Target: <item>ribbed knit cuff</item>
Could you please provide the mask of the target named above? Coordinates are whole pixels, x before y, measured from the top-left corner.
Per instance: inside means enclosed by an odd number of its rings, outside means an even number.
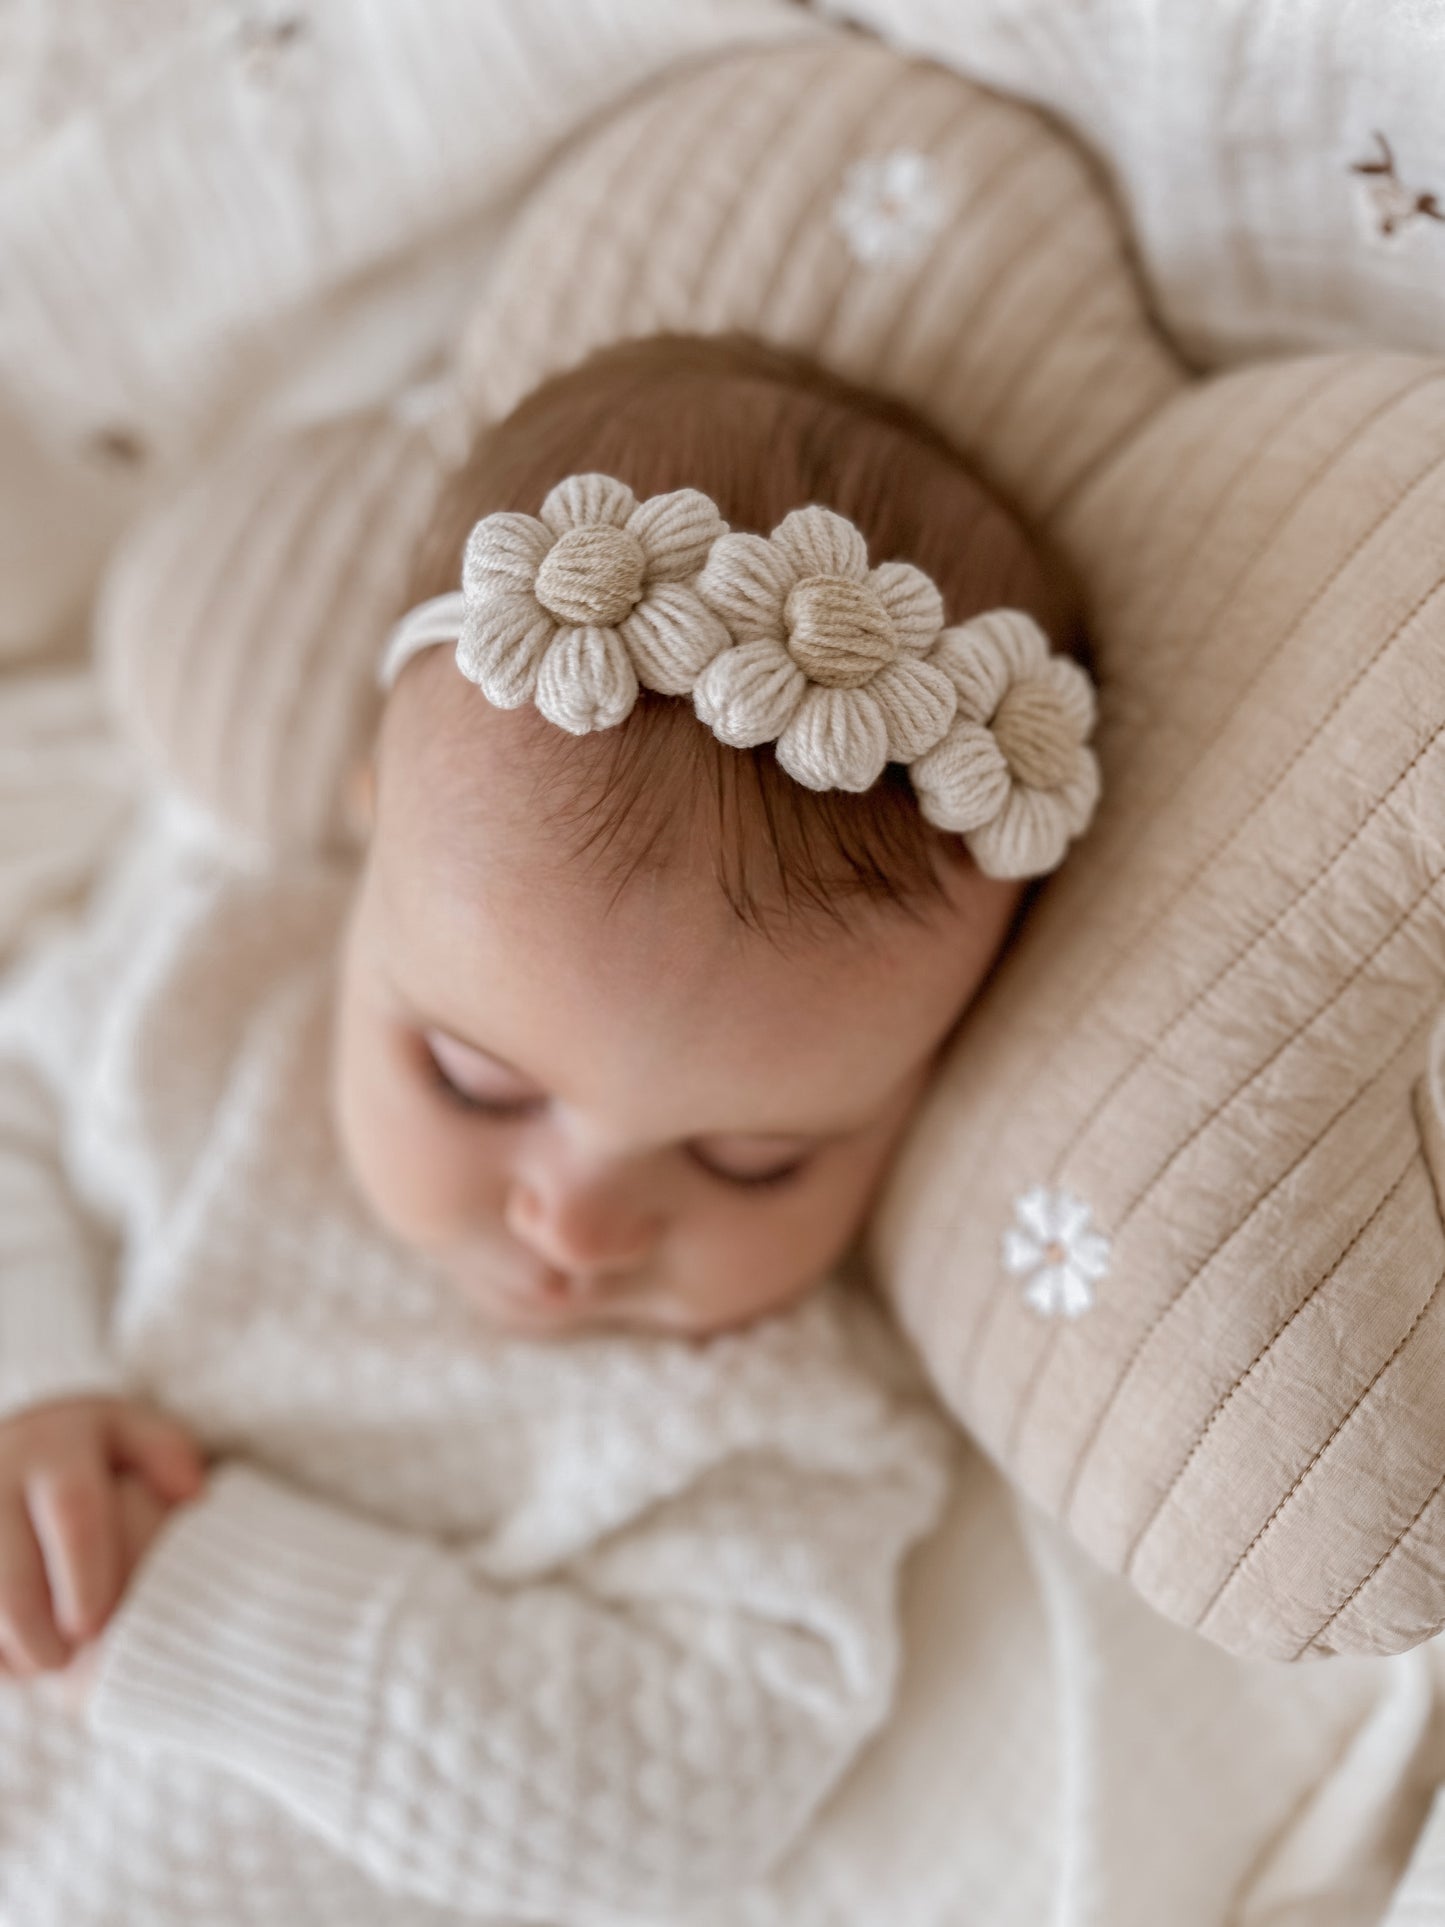
[[[416,1542],[310,1498],[250,1468],[228,1465],[213,1474],[206,1496],[177,1510],[145,1559],[103,1639],[89,1717],[98,1733],[170,1745],[252,1779],[332,1835],[350,1833],[365,1780],[373,1707],[396,1605],[426,1553]]]

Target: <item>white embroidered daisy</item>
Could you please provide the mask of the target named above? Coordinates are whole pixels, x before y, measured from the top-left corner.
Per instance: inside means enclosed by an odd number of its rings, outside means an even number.
[[[870,571],[865,540],[852,523],[830,510],[813,505],[790,513],[770,537],[731,532],[715,542],[695,588],[727,626],[734,644],[707,663],[692,688],[696,712],[724,743],[741,748],[775,740],[778,763],[809,789],[866,790],[890,761],[909,762],[939,741],[953,717],[958,699],[950,675],[924,658],[938,640],[944,616],[941,595],[928,577],[908,563],[888,562]]]
[[[471,532],[463,564],[464,617],[457,649],[457,664],[496,707],[512,709],[531,701],[553,724],[579,735],[622,722],[636,701],[639,684],[668,695],[686,693],[703,667],[729,642],[727,631],[690,584],[726,526],[712,501],[694,489],[675,490],[640,503],[623,483],[600,474],[582,474],[559,483],[544,500],[539,517],[505,511],[486,516]]]
[[[943,225],[946,211],[933,164],[924,154],[909,148],[900,148],[879,156],[865,157],[849,167],[833,207],[834,222],[855,259],[867,267],[916,259]]]
[[[1015,1202],[1015,1223],[1006,1230],[1003,1242],[1003,1263],[1010,1273],[1028,1277],[1024,1297],[1041,1315],[1075,1318],[1094,1304],[1094,1285],[1108,1273],[1111,1245],[1107,1235],[1091,1227],[1092,1212],[1088,1204],[1067,1191],[1037,1186],[1022,1194]]]

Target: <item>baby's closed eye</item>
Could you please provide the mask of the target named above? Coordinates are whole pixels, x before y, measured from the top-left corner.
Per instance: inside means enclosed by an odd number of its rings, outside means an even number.
[[[468,1112],[498,1119],[522,1118],[548,1102],[547,1093],[505,1061],[436,1029],[421,1033],[421,1040],[434,1079],[449,1100]],[[720,1181],[750,1189],[782,1185],[801,1174],[815,1149],[811,1141],[794,1137],[734,1133],[695,1138],[681,1147],[698,1168]]]
[[[810,1160],[810,1148],[790,1140],[738,1137],[719,1137],[693,1141],[687,1148],[694,1162],[711,1175],[737,1185],[763,1187],[782,1184],[801,1174]]]

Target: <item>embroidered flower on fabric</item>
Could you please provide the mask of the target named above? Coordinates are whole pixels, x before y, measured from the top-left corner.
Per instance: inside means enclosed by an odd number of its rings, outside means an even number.
[[[248,79],[264,84],[278,78],[283,65],[309,36],[309,24],[303,12],[274,0],[230,0],[221,15]]]
[[[1392,148],[1383,133],[1375,132],[1378,153],[1365,160],[1352,163],[1350,171],[1362,179],[1371,222],[1371,232],[1389,240],[1420,220],[1445,222],[1445,212],[1436,193],[1408,187],[1400,178]]]
[[[1109,1272],[1110,1239],[1091,1225],[1091,1207],[1069,1192],[1037,1185],[1015,1200],[1015,1223],[1006,1230],[1003,1242],[1003,1262],[1008,1272],[1029,1278],[1023,1296],[1041,1315],[1075,1318],[1094,1304],[1094,1285]]]
[[[473,528],[463,562],[464,617],[457,649],[457,664],[496,707],[512,709],[533,700],[546,719],[576,735],[611,727],[627,717],[642,685],[665,694],[685,694],[708,662],[729,643],[727,631],[690,585],[726,526],[714,504],[697,490],[683,489],[638,502],[629,487],[605,475],[585,474],[568,478],[549,492],[538,517],[509,511],[490,514]]]
[[[700,596],[726,625],[735,643],[708,663],[692,689],[696,712],[724,743],[740,748],[775,740],[778,762],[798,781],[811,789],[867,790],[890,760],[907,763],[939,741],[955,713],[957,698],[950,677],[924,658],[938,640],[944,616],[941,595],[928,577],[908,563],[888,562],[870,572],[865,539],[852,523],[828,509],[811,506],[791,512],[769,538],[732,532],[717,540],[695,585]]]
[[[917,259],[944,223],[945,207],[932,162],[917,150],[900,148],[883,155],[859,160],[848,169],[833,208],[833,220],[854,258],[868,267]]]

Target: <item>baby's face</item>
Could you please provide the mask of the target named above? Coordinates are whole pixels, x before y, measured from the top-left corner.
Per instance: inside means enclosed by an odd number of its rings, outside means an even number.
[[[372,835],[345,946],[333,1083],[339,1129],[354,1177],[374,1213],[399,1240],[429,1256],[491,1323],[521,1334],[552,1335],[605,1325],[700,1336],[778,1310],[813,1287],[853,1240],[944,1037],[985,973],[1008,925],[1019,892],[959,865],[926,924],[875,907],[854,933],[822,932],[781,949],[739,922],[704,861],[632,880],[623,891],[579,859],[538,810],[527,722],[472,699],[463,746],[426,740],[427,705],[407,701],[405,680],[391,707],[378,754]]]

